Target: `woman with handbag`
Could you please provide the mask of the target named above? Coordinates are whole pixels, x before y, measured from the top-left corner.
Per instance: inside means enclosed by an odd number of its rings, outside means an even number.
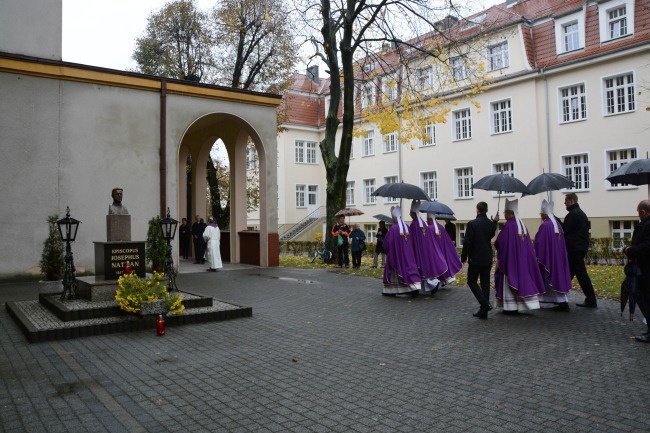
[[[360,228],[359,224],[354,224],[354,230],[350,233],[352,260],[353,268],[359,269],[361,265],[361,257],[363,252],[366,248],[365,241],[366,237],[364,233]]]

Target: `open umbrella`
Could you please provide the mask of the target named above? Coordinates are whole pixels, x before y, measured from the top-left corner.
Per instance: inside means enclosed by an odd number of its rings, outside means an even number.
[[[623,164],[608,176],[607,176],[606,180],[613,184],[628,184],[640,186],[641,185],[648,185],[648,195],[650,198],[650,159],[646,158],[647,159],[638,159],[629,163]]]
[[[517,192],[529,194],[527,186],[517,178],[503,173],[499,173],[486,176],[473,184],[473,188],[476,188],[491,191],[495,191],[499,193],[499,204],[500,202],[500,197],[502,192],[508,192],[513,193]],[[497,211],[498,213],[499,205],[498,203]]]
[[[544,172],[530,181],[527,185],[529,192],[522,195],[522,197],[526,195],[532,195],[544,192],[555,191],[574,187],[575,183],[570,179],[562,174],[554,173],[546,173]]]
[[[386,222],[387,223],[391,223],[393,222],[391,217],[383,214],[376,214],[378,215],[374,215],[373,218],[377,219],[377,220]]]
[[[454,213],[450,207],[440,202],[433,200],[435,201],[427,201],[421,202],[420,207],[420,212],[453,215]]]
[[[428,201],[430,199],[421,187],[407,183],[400,182],[394,183],[385,184],[376,189],[372,194],[372,196],[403,198],[407,199]]]
[[[439,213],[435,213],[436,219],[441,220],[447,220],[454,221],[458,219],[453,215],[451,214]]]
[[[355,208],[345,208],[340,210],[334,215],[337,216],[355,216],[362,215],[365,213]]]

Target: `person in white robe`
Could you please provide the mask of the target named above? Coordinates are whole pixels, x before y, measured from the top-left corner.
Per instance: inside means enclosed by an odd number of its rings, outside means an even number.
[[[203,238],[207,244],[206,253],[206,260],[209,265],[208,271],[215,272],[223,267],[220,251],[220,230],[213,217],[210,217],[206,228],[203,233]]]

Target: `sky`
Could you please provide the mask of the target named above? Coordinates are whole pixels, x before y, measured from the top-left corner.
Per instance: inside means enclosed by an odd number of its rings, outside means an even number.
[[[63,9],[62,56],[64,61],[121,70],[135,69],[136,64],[131,58],[135,45],[135,40],[145,32],[148,15],[161,9],[169,0],[113,0],[109,2],[97,0],[62,0]],[[217,0],[196,0],[200,10],[207,10],[215,4]],[[482,0],[485,7],[503,2],[506,0]],[[470,3],[480,3],[475,0],[469,0]]]

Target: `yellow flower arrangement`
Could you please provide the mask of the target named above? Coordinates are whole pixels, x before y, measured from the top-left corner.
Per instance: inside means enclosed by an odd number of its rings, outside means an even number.
[[[160,300],[164,300],[168,308],[170,313],[178,315],[186,308],[182,303],[182,296],[177,293],[168,292],[166,287],[162,281],[165,274],[154,272],[152,278],[148,279],[143,279],[134,274],[120,276],[118,280],[118,288],[115,298],[122,310],[131,313],[138,313],[142,307],[142,303],[150,303]]]

